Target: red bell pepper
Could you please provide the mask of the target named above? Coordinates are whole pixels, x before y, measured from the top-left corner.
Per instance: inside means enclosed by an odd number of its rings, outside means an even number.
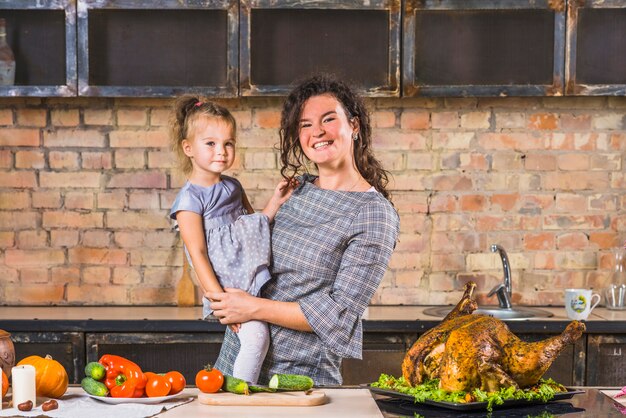
[[[120,356],[107,354],[102,356],[99,362],[106,368],[106,375],[105,384],[110,391],[111,397],[124,398],[134,398],[143,396],[147,380],[139,366],[133,362]]]

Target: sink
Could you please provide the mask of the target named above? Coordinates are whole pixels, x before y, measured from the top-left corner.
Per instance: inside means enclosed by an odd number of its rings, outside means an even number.
[[[518,306],[508,309],[495,306],[483,306],[474,311],[475,314],[480,314],[494,317],[499,319],[510,320],[517,320],[535,318],[546,318],[551,317],[554,315],[547,311],[536,308]],[[424,309],[424,314],[437,317],[444,317],[455,307],[451,306],[441,306]]]

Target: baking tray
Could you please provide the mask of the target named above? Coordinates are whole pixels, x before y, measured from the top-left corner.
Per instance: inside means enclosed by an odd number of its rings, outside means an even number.
[[[460,411],[470,411],[487,410],[488,402],[477,402],[461,403],[426,400],[420,404],[422,404]],[[399,392],[370,386],[370,384],[365,384],[361,386],[368,388],[371,392],[391,397],[397,399],[414,402],[415,404],[415,397]],[[520,399],[513,399],[511,400],[505,400],[502,404],[498,405],[494,404],[493,407],[495,409],[542,404],[547,403],[540,400],[535,400],[531,401]],[[562,392],[556,393],[554,397],[547,402],[570,399],[575,395],[585,393],[585,390],[575,390],[567,387],[567,392]]]

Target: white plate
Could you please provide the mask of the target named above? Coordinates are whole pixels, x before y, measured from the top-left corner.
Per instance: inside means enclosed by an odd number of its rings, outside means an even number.
[[[144,404],[155,404],[178,397],[182,395],[182,393],[159,397],[152,397],[130,398],[122,398],[95,396],[87,393],[88,396],[99,401],[104,402],[110,404],[135,403]]]

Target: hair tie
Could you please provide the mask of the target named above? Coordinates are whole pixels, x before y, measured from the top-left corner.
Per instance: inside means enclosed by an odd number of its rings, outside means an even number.
[[[203,105],[205,103],[201,101],[199,101],[193,106],[198,107],[199,107]]]

